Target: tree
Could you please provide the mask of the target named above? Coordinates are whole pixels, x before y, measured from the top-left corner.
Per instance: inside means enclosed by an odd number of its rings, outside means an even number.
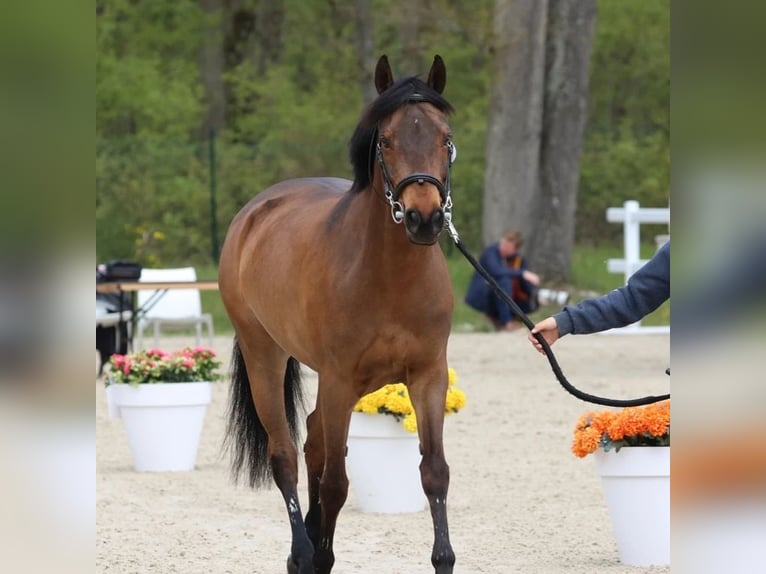
[[[204,38],[200,47],[200,76],[205,88],[207,103],[207,112],[202,132],[204,138],[212,130],[221,131],[225,125],[225,104],[224,71],[225,61],[222,37],[223,33],[222,21],[223,11],[223,0],[200,0],[200,6],[205,15]]]
[[[485,244],[496,240],[508,226],[518,227],[528,238],[533,228],[534,198],[537,191],[542,124],[545,51],[545,36],[548,0],[495,0],[492,73],[486,157],[485,185],[483,215],[483,236]]]
[[[621,2],[600,1],[591,68],[588,119],[582,165],[576,220],[576,242],[620,242],[622,227],[605,221],[604,206],[618,206],[628,199],[633,199],[648,207],[668,206],[670,178],[670,132],[669,109],[670,59],[670,9],[665,0],[628,0]],[[667,230],[655,225],[641,225],[641,233],[649,241],[653,235]]]
[[[420,71],[422,63],[422,17],[423,7],[420,2],[403,2],[400,7],[399,13],[400,21],[400,35],[402,47],[401,59],[397,64],[396,68],[412,74]]]
[[[588,85],[591,50],[596,14],[595,0],[550,0],[546,49],[546,76],[540,166],[539,193],[537,197],[535,219],[537,226],[530,236],[529,257],[544,276],[551,281],[567,281],[570,277],[581,154],[586,120]]]
[[[217,129],[218,223],[223,230],[243,203],[272,183],[291,177],[322,175],[350,176],[346,144],[365,102],[375,95],[372,73],[377,56],[387,52],[396,74],[424,73],[436,52],[444,58],[449,73],[445,95],[457,110],[450,120],[459,155],[452,171],[455,225],[465,243],[475,250],[513,224],[523,228],[535,267],[566,268],[569,214],[576,198],[576,242],[618,242],[621,228],[605,222],[604,207],[635,198],[644,205],[667,206],[669,183],[669,10],[667,0],[600,0],[589,82],[588,117],[578,190],[571,190],[578,152],[575,146],[584,89],[587,28],[579,25],[592,17],[593,0],[431,0],[413,6],[379,0],[330,1],[320,0],[198,0],[156,1],[114,0],[98,4],[96,29],[97,243],[99,258],[136,257],[144,261],[149,251],[165,266],[210,259],[207,130]]]
[[[493,78],[490,104],[484,203],[484,239],[486,243],[496,239],[508,226],[520,229],[526,238],[526,252],[534,267],[550,282],[569,280],[574,233],[574,221],[583,133],[585,125],[590,55],[596,16],[595,0],[495,0]]]
[[[376,59],[374,51],[374,30],[372,12],[370,0],[355,0],[354,4],[355,10],[355,37],[359,84],[363,102],[366,105],[373,101],[377,95],[373,79],[373,75]]]

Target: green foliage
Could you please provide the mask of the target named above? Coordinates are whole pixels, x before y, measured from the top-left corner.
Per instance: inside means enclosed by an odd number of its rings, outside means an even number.
[[[228,333],[233,333],[233,327],[227,314],[219,293],[217,290],[208,290],[206,291],[200,291],[202,311],[211,314],[214,326],[214,330],[217,335]],[[218,270],[217,266],[210,264],[196,266],[197,277],[202,280],[218,278]]]
[[[636,135],[644,135],[658,130],[667,132],[669,124],[670,42],[670,13],[668,3],[664,0],[625,0],[621,2],[602,0],[598,2],[598,17],[591,66],[591,87],[589,97],[589,130],[618,134],[626,121],[630,123]]]
[[[98,259],[135,258],[147,265],[203,264],[211,261],[210,169],[207,142],[202,131],[207,104],[201,77],[199,55],[206,25],[219,23],[226,59],[224,74],[226,128],[217,135],[215,146],[217,224],[220,242],[233,215],[252,197],[275,182],[292,177],[325,175],[351,177],[346,145],[362,110],[353,4],[310,0],[284,0],[283,24],[267,31],[281,48],[264,66],[254,34],[247,26],[235,29],[234,18],[249,14],[254,20],[263,4],[250,0],[224,6],[222,13],[204,14],[195,0],[116,0],[104,4],[97,17],[96,208]],[[633,198],[648,206],[667,206],[669,170],[669,9],[666,0],[600,1],[593,52],[588,123],[582,165],[576,229],[578,242],[619,244],[621,226],[605,222],[605,209]],[[478,252],[481,246],[482,205],[489,94],[493,1],[437,0],[404,9],[403,3],[373,0],[374,54],[388,53],[395,74],[426,73],[435,52],[443,56],[448,68],[447,97],[457,110],[451,121],[459,156],[452,173],[455,223],[465,243]],[[403,27],[414,9],[419,23],[414,47],[402,45]],[[448,241],[443,244],[449,256],[457,255]],[[658,231],[646,229],[645,241]]]
[[[580,241],[618,241],[622,231],[619,225],[605,222],[606,207],[622,205],[626,199],[634,199],[646,207],[663,207],[669,204],[670,147],[669,134],[669,85],[670,71],[669,48],[669,6],[664,0],[631,0],[620,3],[603,0],[598,3],[598,18],[592,58],[588,112],[589,117],[582,160],[576,224],[576,238]],[[651,230],[646,229],[644,239],[649,242]]]
[[[605,221],[606,207],[621,206],[627,199],[637,200],[643,207],[669,207],[670,152],[668,139],[664,134],[656,133],[639,138],[627,133],[614,141],[611,135],[593,135],[588,139],[582,161],[580,195],[578,203],[577,236],[580,241],[599,241],[613,243],[619,242],[623,231],[621,225]],[[643,241],[650,241],[657,230],[642,225]],[[667,226],[661,233],[667,233]]]
[[[206,167],[200,146],[193,141],[206,109],[196,59],[204,16],[193,0],[136,2],[118,0],[105,5],[97,20],[96,145],[96,185],[97,257],[102,260],[118,257],[134,258],[147,265],[161,265],[199,259],[208,252]]]
[[[96,178],[97,184],[96,217],[97,221],[97,257],[101,260],[117,257],[134,258],[147,266],[168,266],[177,262],[205,260],[209,252],[209,202],[207,184],[207,167],[202,157],[204,148],[196,145],[134,140],[102,141],[97,144]]]
[[[622,258],[623,254],[621,247],[615,246],[576,245],[573,254],[573,285],[570,292],[572,295],[571,302],[575,303],[584,298],[604,294],[624,284],[624,275],[612,273],[607,271],[607,261],[611,258]],[[670,325],[670,302],[668,301],[655,311],[641,321],[642,325]],[[642,259],[650,259],[657,249],[654,243],[643,243],[640,249]]]
[[[96,38],[97,46],[96,119],[98,136],[121,136],[129,134],[140,139],[161,139],[185,141],[204,113],[203,95],[197,67],[196,54],[200,41],[203,16],[194,0],[133,2],[129,0],[116,0],[105,5],[97,20]]]

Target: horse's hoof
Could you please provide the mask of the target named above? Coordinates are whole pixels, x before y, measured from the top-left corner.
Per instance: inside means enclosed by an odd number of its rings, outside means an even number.
[[[287,569],[287,574],[299,574],[299,567],[294,561],[291,554],[287,557],[286,567]]]

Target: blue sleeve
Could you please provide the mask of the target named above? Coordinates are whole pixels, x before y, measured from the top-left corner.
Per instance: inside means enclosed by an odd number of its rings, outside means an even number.
[[[568,334],[588,334],[626,326],[638,321],[656,309],[670,297],[670,242],[666,242],[646,264],[630,277],[627,284],[601,297],[584,300],[573,306],[567,306],[554,316],[561,336]]]
[[[485,249],[480,258],[480,263],[484,268],[493,278],[498,279],[505,277],[509,277],[516,278],[522,275],[524,269],[513,269],[508,266],[506,261],[502,258],[496,242]]]

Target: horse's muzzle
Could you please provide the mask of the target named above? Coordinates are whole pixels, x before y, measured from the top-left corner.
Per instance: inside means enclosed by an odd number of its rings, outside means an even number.
[[[424,218],[421,212],[416,209],[408,209],[405,213],[404,221],[408,236],[411,242],[419,244],[430,245],[434,244],[437,240],[444,226],[444,211],[441,207],[433,210],[428,218]]]

